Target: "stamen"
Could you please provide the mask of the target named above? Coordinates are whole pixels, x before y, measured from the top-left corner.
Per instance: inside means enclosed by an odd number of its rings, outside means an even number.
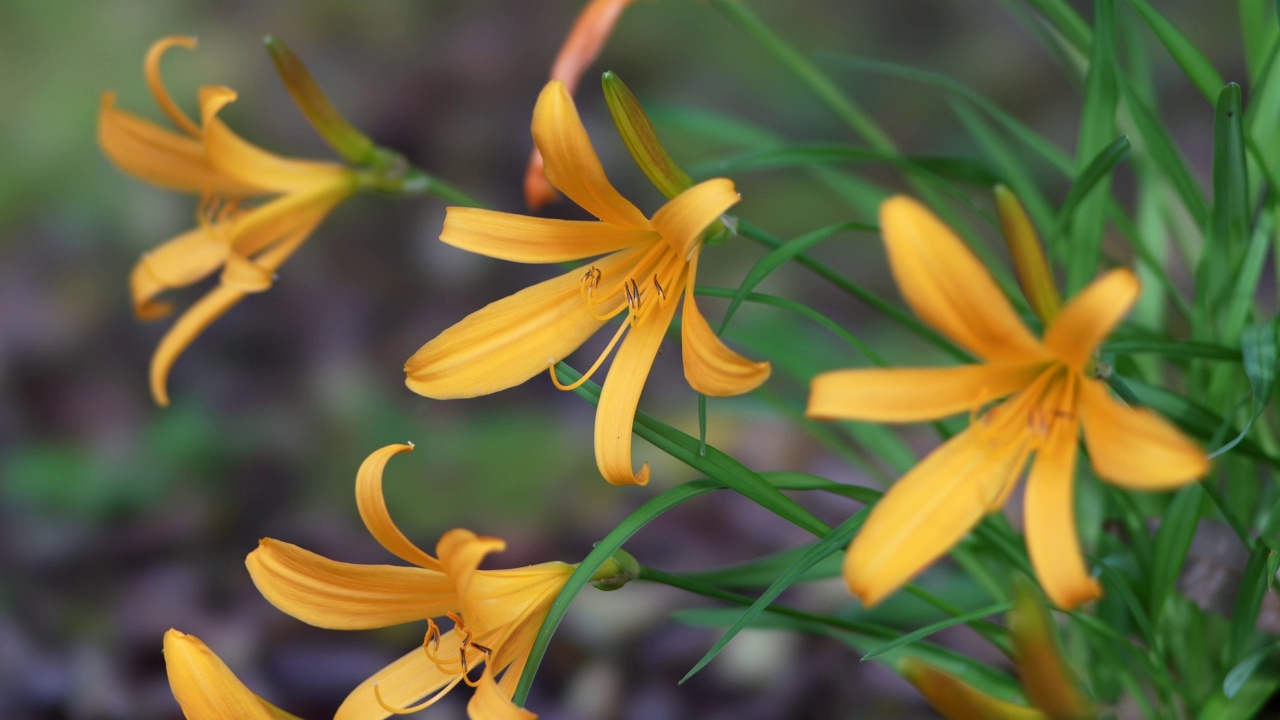
[[[634,279],[629,278],[623,285],[623,289],[626,297],[627,304],[631,307],[633,311],[639,311],[641,298],[638,286]]]
[[[593,364],[579,379],[568,385],[564,385],[559,381],[554,368],[554,362],[548,366],[552,381],[556,388],[563,391],[571,391],[585,383],[599,368],[605,359],[612,351],[624,333],[632,324],[625,320],[619,327],[615,334],[601,354]]]
[[[665,302],[667,298],[665,291],[659,282],[658,276],[655,272],[652,282],[662,302],[666,303]]]

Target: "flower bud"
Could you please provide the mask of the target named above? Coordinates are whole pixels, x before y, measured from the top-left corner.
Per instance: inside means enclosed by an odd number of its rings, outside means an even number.
[[[1018,280],[1033,310],[1045,325],[1049,324],[1061,308],[1061,297],[1047,263],[1041,242],[1023,207],[1010,189],[1002,185],[997,185],[994,190],[997,210],[1005,239],[1013,260]]]
[[[281,41],[269,35],[263,40],[280,77],[296,104],[307,119],[321,136],[339,155],[352,164],[363,165],[374,163],[378,159],[377,149],[372,140],[356,129],[337,111],[298,57]]]

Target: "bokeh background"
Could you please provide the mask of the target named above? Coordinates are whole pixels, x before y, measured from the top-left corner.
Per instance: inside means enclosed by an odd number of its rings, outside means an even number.
[[[518,211],[532,104],[581,0],[438,2],[6,2],[0,5],[0,568],[0,718],[169,718],[179,716],[164,676],[160,637],[171,626],[202,637],[258,693],[304,717],[327,717],[351,687],[422,639],[422,626],[347,633],[314,629],[276,611],[258,595],[243,568],[243,556],[268,535],[347,561],[392,562],[362,528],[352,500],[353,473],[367,453],[387,443],[413,440],[418,450],[391,463],[386,486],[393,513],[407,534],[428,549],[445,529],[463,526],[510,542],[493,567],[579,558],[622,517],[661,490],[698,475],[636,440],[636,456],[655,463],[651,487],[618,489],[600,480],[592,459],[592,408],[540,378],[495,396],[468,401],[432,402],[403,388],[402,362],[423,343],[466,314],[554,272],[468,255],[437,242],[445,205],[436,199],[361,196],[341,205],[286,267],[271,292],[249,298],[214,326],[180,359],[170,380],[171,408],[155,408],[146,388],[146,364],[168,321],[142,325],[131,316],[125,278],[140,253],[193,225],[196,200],[146,185],[115,170],[95,146],[95,119],[102,92],[116,91],[122,108],[160,121],[140,73],[148,44],[166,34],[197,34],[198,51],[173,50],[163,65],[168,86],[191,109],[200,84],[229,84],[241,97],[223,116],[244,136],[283,155],[330,157],[275,78],[260,37],[275,33],[306,61],[337,106],[371,137],[496,208]],[[672,609],[709,605],[661,587],[634,584],[612,594],[586,590],[556,638],[529,702],[544,719],[933,717],[909,686],[832,639],[749,631],[689,684],[676,685],[718,634],[668,620]],[[755,43],[705,2],[642,0],[630,8],[579,94],[579,105],[616,186],[649,212],[661,201],[617,141],[593,76],[608,68],[619,73],[653,113],[674,157],[693,167],[776,137],[796,142],[856,142],[838,120]],[[807,52],[877,58],[945,72],[975,88],[1070,152],[1074,145],[1079,93],[1009,9],[1018,2],[751,0],[763,19]],[[869,482],[794,422],[814,371],[864,362],[819,329],[771,308],[746,306],[727,337],[748,355],[775,358],[775,378],[753,397],[710,401],[709,440],[755,468],[811,471],[845,482]],[[644,563],[672,571],[709,568],[804,543],[804,533],[726,493],[681,506],[627,545]],[[976,157],[978,153],[938,92],[850,70],[826,59],[824,65],[910,154]],[[742,216],[784,237],[869,214],[846,205],[810,172],[779,170],[738,175]],[[761,290],[809,301],[894,359],[922,362],[923,349],[802,268],[783,268]],[[1212,113],[1149,37],[1140,37],[1159,73],[1163,114],[1202,178],[1206,174]],[[1228,79],[1240,78],[1234,14],[1209,3],[1168,2],[1160,8],[1199,43]],[[697,431],[696,397],[682,380],[678,342],[668,340],[640,407],[693,434]],[[865,234],[833,238],[814,254],[887,296],[896,299],[876,237]],[[742,239],[705,253],[703,283],[733,287],[762,251]],[[790,592],[787,602],[824,611],[856,610],[837,578]],[[681,120],[689,109],[736,118],[739,132],[702,137]],[[836,523],[856,508],[841,501],[805,498],[816,513]],[[467,695],[459,692],[422,716],[462,717]],[[844,168],[890,186],[896,177],[882,167]],[[924,617],[904,604],[879,619],[910,624]],[[985,652],[961,630],[941,638],[969,652]],[[1051,198],[1066,190],[1061,177],[1043,176]],[[702,302],[714,324],[725,305],[709,299]],[[905,442],[926,448],[929,436],[906,431]],[[576,216],[563,202],[548,214]]]

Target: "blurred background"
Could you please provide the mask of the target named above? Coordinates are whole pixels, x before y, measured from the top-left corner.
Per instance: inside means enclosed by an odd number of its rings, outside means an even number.
[[[303,717],[328,717],[351,687],[422,639],[423,626],[345,633],[314,629],[275,610],[255,591],[242,562],[261,536],[279,538],[346,562],[394,562],[362,528],[351,494],[355,470],[369,451],[411,439],[418,450],[391,462],[385,487],[396,521],[425,549],[452,526],[507,538],[510,547],[490,567],[579,559],[626,514],[657,493],[698,475],[636,439],[636,458],[655,464],[649,488],[613,488],[599,478],[592,457],[593,408],[538,377],[518,388],[472,401],[428,401],[403,387],[402,362],[423,343],[468,313],[556,271],[468,255],[437,242],[445,205],[436,199],[360,196],[340,206],[286,266],[272,291],[250,297],[200,337],[178,362],[170,380],[171,408],[156,408],[145,385],[148,357],[170,321],[142,324],[132,317],[125,279],[140,253],[193,226],[197,199],[155,188],[118,172],[95,146],[100,94],[111,89],[127,111],[162,122],[141,75],[143,53],[161,35],[196,34],[200,48],[166,55],[166,84],[189,112],[202,84],[229,84],[241,98],[222,115],[243,137],[285,156],[331,158],[284,92],[260,41],[269,32],[290,44],[346,116],[376,141],[496,208],[519,212],[531,107],[581,0],[430,2],[53,3],[5,0],[0,12],[0,422],[0,718],[177,718],[159,649],[170,626],[203,638],[258,694]],[[668,620],[672,609],[711,606],[662,587],[633,584],[614,594],[585,590],[552,645],[528,704],[545,719],[934,717],[908,685],[833,639],[752,631],[685,686],[675,685],[719,634]],[[648,213],[662,202],[617,141],[594,76],[614,69],[648,106],[674,158],[691,168],[776,139],[798,142],[857,142],[833,114],[711,5],[688,0],[642,0],[630,8],[578,94],[579,106],[614,183]],[[889,60],[946,73],[979,91],[1070,153],[1074,147],[1080,95],[1005,2],[922,0],[888,3],[756,0],[749,3],[773,28],[808,53]],[[747,305],[726,337],[748,356],[775,359],[775,377],[753,397],[709,401],[708,440],[757,470],[799,469],[846,482],[869,482],[786,416],[800,411],[812,373],[865,361],[822,330],[773,308]],[[707,569],[805,543],[805,533],[726,493],[705,496],[666,515],[626,545],[643,563],[670,571]],[[827,58],[821,63],[911,155],[979,156],[938,91],[862,73]],[[734,211],[785,239],[845,220],[875,221],[804,170],[775,170],[734,175],[745,200]],[[808,270],[787,267],[760,290],[807,301],[898,360],[921,362],[926,351]],[[1145,35],[1165,116],[1202,179],[1207,175],[1212,111]],[[1234,14],[1191,1],[1161,3],[1162,12],[1197,41],[1227,79],[1240,78]],[[678,342],[667,340],[640,407],[691,434],[697,433],[697,398],[682,379]],[[814,255],[897,302],[876,236],[845,234],[820,245]],[[762,250],[741,238],[705,254],[700,284],[734,287]],[[856,610],[837,578],[790,592],[785,601],[819,611]],[[690,109],[735,118],[741,125],[710,139],[686,122]],[[857,506],[828,498],[803,498],[822,518],[838,523]],[[467,693],[458,690],[423,717],[463,717]],[[898,181],[884,167],[843,168],[889,187]],[[960,630],[940,639],[979,656],[987,650]],[[910,625],[921,618],[904,602],[878,619]],[[1066,183],[1045,173],[1045,191],[1060,200]],[[700,304],[716,325],[725,304],[708,298]],[[562,201],[545,213],[576,218],[579,211]],[[926,449],[930,436],[906,431],[906,443]],[[585,367],[597,342],[572,360]],[[207,288],[176,295],[184,305]],[[930,580],[945,589],[946,567]]]

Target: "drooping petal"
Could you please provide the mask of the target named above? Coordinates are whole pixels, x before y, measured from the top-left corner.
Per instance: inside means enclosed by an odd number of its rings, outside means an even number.
[[[149,373],[150,388],[155,402],[162,407],[169,405],[169,397],[167,393],[167,378],[176,360],[205,329],[247,295],[243,290],[219,285],[209,292],[185,311],[163,337],[152,356]]]
[[[207,161],[202,142],[161,127],[151,122],[116,108],[114,93],[105,93],[102,99],[98,120],[98,141],[101,148],[111,161],[124,172],[156,185],[181,192],[196,193],[211,193],[224,196],[244,196],[262,192],[257,186],[225,175]]]
[[[988,511],[994,499],[1001,496],[1018,475],[1025,460],[1026,434],[1010,435],[977,422],[934,451],[895,483],[874,507],[863,528],[851,543],[844,563],[844,576],[850,590],[868,607],[878,603],[955,545]]]
[[[165,633],[163,644],[165,664],[171,690],[187,720],[299,720],[296,716],[282,711],[256,695],[243,684],[216,654],[195,636],[171,629]]]
[[[1068,610],[1102,595],[1100,585],[1089,575],[1082,555],[1076,530],[1073,492],[1077,449],[1078,423],[1075,419],[1057,418],[1051,423],[1049,433],[1043,445],[1038,451],[1028,478],[1024,503],[1025,530],[1028,552],[1038,579],[1050,599],[1060,607]]]
[[[742,394],[755,389],[767,380],[771,372],[771,364],[766,361],[759,362],[751,361],[732,350],[715,334],[697,306],[693,290],[695,283],[699,254],[695,253],[690,262],[682,315],[682,353],[685,376],[693,390],[706,395],[720,397]]]
[[[188,36],[169,36],[156,41],[149,49],[144,60],[144,76],[156,102],[171,121],[191,137],[196,138],[200,137],[200,130],[175,103],[164,85],[159,68],[161,58],[166,51],[174,46],[193,50],[197,44],[196,38]]]
[[[1014,362],[1037,361],[1045,356],[1044,350],[1023,324],[985,268],[956,235],[923,205],[910,197],[896,196],[881,204],[880,223],[894,277],[904,298],[920,318],[959,344],[987,360]]]
[[[552,81],[545,86],[536,103],[532,125],[533,138],[542,155],[547,179],[559,190],[598,219],[620,227],[649,228],[649,222],[641,212],[609,183],[592,144],[582,124],[571,96],[561,81]]]
[[[1073,370],[1080,371],[1088,361],[1097,347],[1124,317],[1137,299],[1140,292],[1140,285],[1136,276],[1128,269],[1117,269],[1096,280],[1084,289],[1065,306],[1047,329],[1044,338],[1045,347]]]
[[[616,485],[646,485],[649,478],[649,465],[646,461],[639,470],[634,472],[632,458],[632,426],[643,387],[666,332],[675,314],[676,303],[672,302],[657,308],[629,331],[612,363],[601,391],[595,422],[595,450],[597,465],[606,481]]]
[[[382,490],[382,482],[385,465],[393,455],[413,450],[413,445],[393,444],[374,451],[363,461],[357,473],[355,492],[359,514],[371,535],[386,549],[394,555],[408,562],[433,571],[443,571],[444,567],[439,560],[422,550],[403,535],[390,517]]]
[[[494,622],[484,616],[483,609],[489,598],[472,596],[472,581],[482,561],[488,554],[505,550],[506,542],[499,538],[478,535],[466,529],[452,529],[441,536],[437,544],[437,553],[462,605],[461,609],[470,629],[483,634],[502,621]],[[479,612],[469,612],[473,609]]]
[[[473,397],[499,391],[519,384],[566,357],[603,326],[604,321],[593,317],[582,297],[583,270],[578,269],[537,284],[495,302],[468,316],[420,348],[405,364],[406,384],[413,391],[428,397],[442,399]],[[594,264],[604,274],[611,277],[635,262],[635,251],[622,251],[601,259]]]
[[[382,703],[397,709],[408,708],[423,699],[451,688],[461,682],[461,675],[443,672],[429,657],[426,650],[421,645],[380,670],[353,690],[345,699],[335,714],[335,720],[383,720],[393,714],[383,708]],[[440,635],[436,652],[438,658],[458,658],[462,646],[457,631],[451,630]],[[469,662],[478,662],[484,656],[477,652],[469,652]]]
[[[135,265],[130,276],[130,290],[135,313],[142,320],[158,319],[172,312],[172,304],[156,301],[154,297],[167,290],[187,286],[211,274],[225,262],[230,248],[226,240],[229,229],[226,222],[215,225],[194,228],[144,254]]]
[[[212,167],[227,176],[265,191],[287,193],[335,183],[350,176],[351,170],[340,164],[285,158],[266,151],[242,139],[215,116],[225,106],[236,99],[236,92],[223,86],[204,86],[199,92],[203,127],[203,137],[207,158]]]
[[[902,662],[900,670],[903,676],[916,687],[934,709],[948,720],[1050,720],[1049,716],[1039,711],[1002,700],[981,691],[955,676],[916,658],[908,658]]]
[[[506,692],[500,683],[494,681],[490,667],[486,668],[467,707],[468,717],[472,720],[536,720],[537,714],[515,705],[511,700],[512,693]],[[513,668],[508,668],[504,680],[513,673]],[[518,679],[519,671],[513,676]]]
[[[1202,449],[1165,419],[1148,409],[1127,407],[1111,397],[1102,381],[1083,379],[1080,384],[1080,413],[1085,441],[1094,468],[1100,477],[1118,485],[1138,490],[1162,490],[1174,488],[1197,480],[1208,472],[1209,462]]]
[[[334,561],[291,544],[265,537],[256,549],[247,556],[246,565],[257,588],[270,603],[284,612],[312,625],[333,629],[366,629],[390,626],[439,616],[458,609],[459,603],[450,578],[442,572],[415,567],[345,563]]]
[[[844,419],[880,422],[910,422],[936,419],[959,413],[979,410],[986,404],[1023,388],[1032,382],[1043,369],[1043,365],[989,363],[954,367],[926,368],[854,369],[825,372],[813,377],[806,416],[819,419]]]
[[[468,251],[500,259],[526,263],[548,263],[570,261],[600,255],[656,239],[659,233],[651,229],[621,227],[596,221],[575,221],[539,218],[466,207],[449,207],[440,238],[445,243]]]
[[[693,256],[707,227],[741,199],[732,181],[724,178],[715,178],[698,184],[677,195],[656,212],[651,220],[653,227],[661,233],[664,239],[676,252],[681,259],[688,260]]]

